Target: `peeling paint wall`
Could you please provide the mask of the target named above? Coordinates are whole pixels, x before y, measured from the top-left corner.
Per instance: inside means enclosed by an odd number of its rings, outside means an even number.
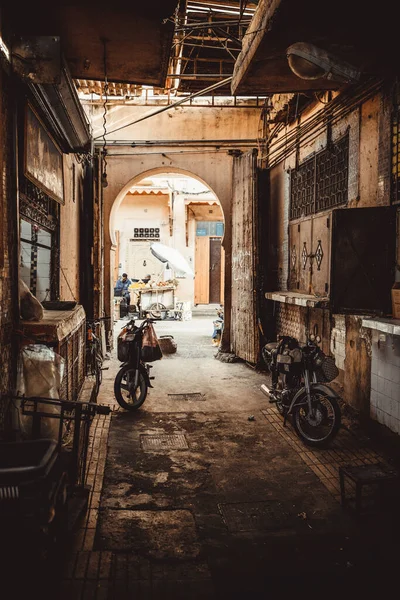
[[[371,370],[371,341],[370,332],[362,327],[362,318],[357,316],[350,315],[346,315],[345,319],[346,329],[345,355],[344,368],[344,394],[346,401],[362,415],[368,415],[370,406]]]
[[[331,352],[335,359],[336,365],[341,372],[341,378],[343,381],[343,375],[345,363],[346,353],[346,324],[344,315],[332,315],[331,345]]]
[[[80,283],[79,266],[80,230],[80,212],[83,199],[82,176],[82,167],[72,155],[64,155],[64,184],[65,204],[60,207],[60,300],[79,300]]]
[[[256,139],[258,135],[258,130],[260,115],[260,108],[208,107],[192,107],[182,106],[174,107],[151,118],[129,126],[124,126],[135,120],[155,111],[158,107],[144,106],[114,105],[110,104],[107,113],[107,140],[119,140],[123,141],[138,140],[146,141],[151,140],[211,140],[234,139]],[[93,134],[95,138],[103,134],[103,105],[86,106],[86,110],[93,128]],[[125,127],[114,132],[112,131],[120,127]]]
[[[13,121],[11,91],[9,78],[0,64],[0,186],[0,438],[6,427],[6,417],[7,399],[1,396],[13,392],[15,369],[15,350],[13,342],[12,331],[18,317],[16,313],[17,307],[16,295],[17,295],[15,268],[17,242],[16,237],[16,198],[13,186],[13,156],[12,152],[13,142],[13,132],[12,125]]]
[[[349,133],[348,194],[347,207],[356,208],[390,205],[391,143],[391,120],[392,102],[390,84],[334,124],[331,129],[331,138],[334,143]],[[320,319],[316,310],[307,311],[294,305],[276,305],[277,332],[303,338],[309,322],[314,321],[324,326],[323,345],[335,358],[340,372],[339,380],[344,386],[345,400],[358,410],[365,413],[369,411],[371,355],[368,337],[361,327],[359,317],[350,315],[331,315],[325,310],[326,317]],[[265,291],[286,290],[288,281],[287,277],[291,243],[288,237],[290,190],[288,170],[296,166],[296,159],[300,162],[325,148],[328,140],[328,128],[321,124],[319,133],[310,141],[300,139],[298,153],[293,152],[270,170],[271,209],[270,254],[272,258],[271,287]],[[300,123],[326,109],[321,103],[306,109],[297,122],[282,129],[279,135],[280,142]],[[305,222],[309,217],[300,220]],[[400,246],[398,241],[398,256]]]

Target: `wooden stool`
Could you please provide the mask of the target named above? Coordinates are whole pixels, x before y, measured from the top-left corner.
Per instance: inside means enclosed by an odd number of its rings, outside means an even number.
[[[398,473],[381,463],[356,466],[348,465],[339,467],[339,473],[341,496],[341,502],[342,506],[347,506],[353,508],[350,503],[349,499],[345,498],[345,475],[355,484],[355,503],[354,510],[357,515],[361,515],[363,510],[362,503],[362,490],[365,485],[377,487],[379,491],[382,491],[384,485],[388,482],[394,482],[398,477]]]

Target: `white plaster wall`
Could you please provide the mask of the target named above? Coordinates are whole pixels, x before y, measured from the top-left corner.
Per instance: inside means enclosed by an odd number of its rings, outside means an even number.
[[[345,367],[346,349],[346,330],[345,315],[333,315],[334,323],[331,332],[331,352],[335,359],[336,365],[338,368],[344,371]]]

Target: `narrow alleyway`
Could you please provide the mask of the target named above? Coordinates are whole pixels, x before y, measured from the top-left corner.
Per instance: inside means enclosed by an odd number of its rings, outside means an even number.
[[[90,510],[75,539],[63,580],[63,598],[143,598],[150,599],[247,598],[266,597],[268,592],[305,591],[319,584],[324,594],[342,584],[366,591],[394,572],[399,549],[394,520],[390,530],[375,517],[359,524],[340,508],[338,466],[346,463],[359,464],[376,462],[382,459],[377,450],[343,429],[331,449],[310,451],[298,440],[290,426],[284,430],[280,416],[266,401],[258,388],[266,377],[242,363],[223,363],[214,359],[216,351],[211,345],[212,319],[200,316],[186,322],[156,322],[157,335],[171,333],[177,341],[179,351],[154,364],[154,388],[138,413],[128,413],[115,406],[111,418],[101,416],[95,424],[89,478],[93,488]],[[113,403],[113,381],[119,363],[113,358],[108,365],[98,400],[102,403]]]

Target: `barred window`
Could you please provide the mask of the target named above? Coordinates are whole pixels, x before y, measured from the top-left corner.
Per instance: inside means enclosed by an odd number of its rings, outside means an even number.
[[[335,143],[330,144],[327,148],[304,161],[298,168],[291,171],[290,219],[295,219],[346,204],[348,196],[348,169],[349,135],[347,134]]]

